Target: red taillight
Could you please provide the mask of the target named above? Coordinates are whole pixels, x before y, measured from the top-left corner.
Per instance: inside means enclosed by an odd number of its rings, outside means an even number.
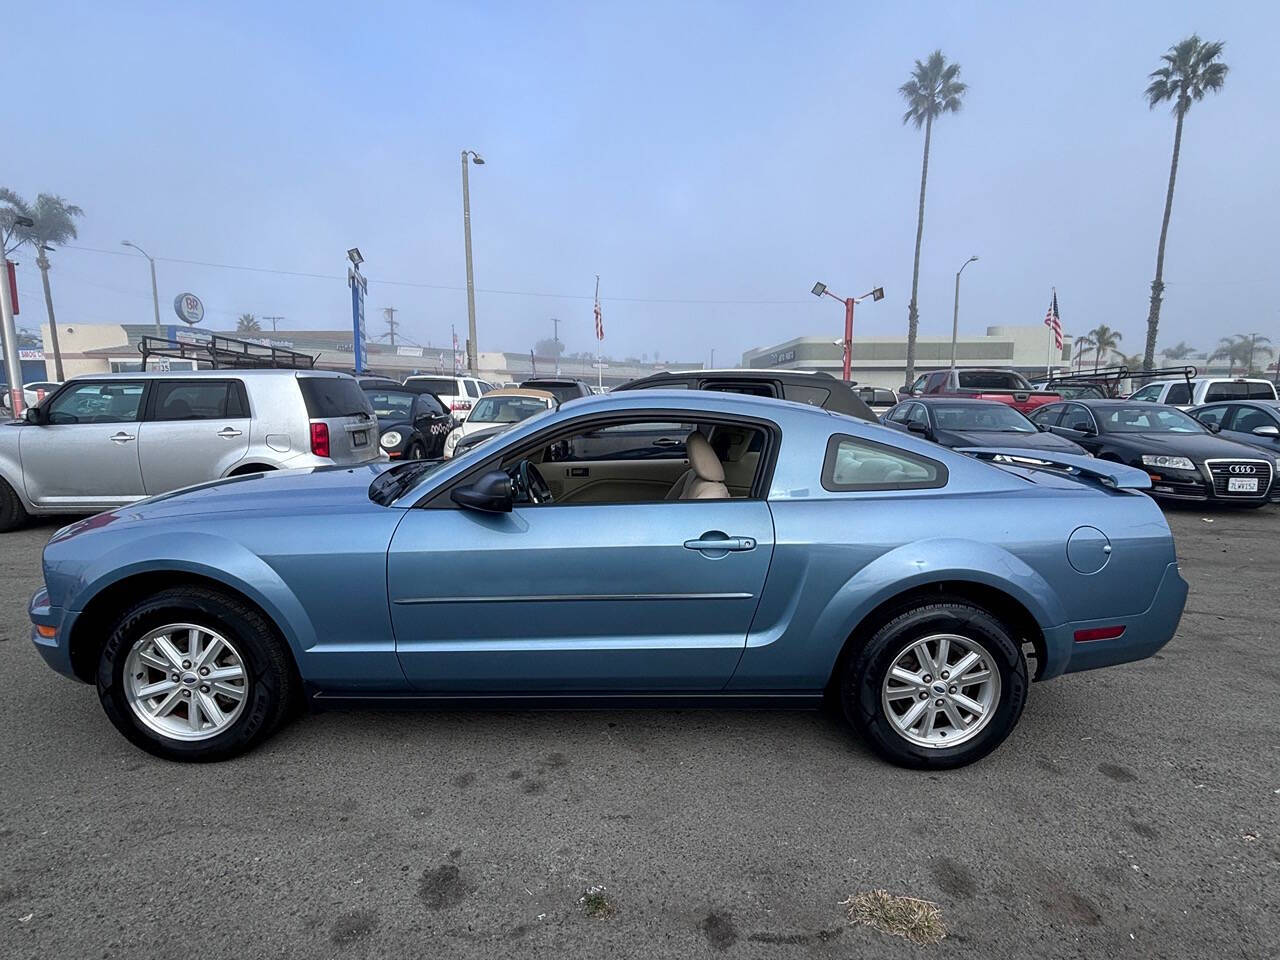
[[[324,423],[311,423],[311,450],[314,455],[326,458],[330,457],[330,442],[328,426]]]
[[[1122,625],[1084,629],[1075,631],[1074,636],[1075,642],[1088,642],[1115,639],[1123,635],[1126,628]]]

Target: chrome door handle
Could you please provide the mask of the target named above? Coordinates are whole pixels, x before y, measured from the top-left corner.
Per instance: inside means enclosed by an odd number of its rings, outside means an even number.
[[[226,427],[219,431],[218,431],[216,435],[223,438],[233,438],[242,435],[242,431],[230,427]]]
[[[738,552],[753,550],[756,546],[756,540],[748,537],[710,537],[704,533],[703,538],[687,540],[683,545],[686,549],[701,551],[715,551]]]
[[[680,441],[672,438],[660,438],[652,442],[654,446],[667,448],[676,446],[680,444]]]
[[[126,443],[137,439],[134,435],[127,434],[122,431],[108,438],[113,442],[120,444]]]

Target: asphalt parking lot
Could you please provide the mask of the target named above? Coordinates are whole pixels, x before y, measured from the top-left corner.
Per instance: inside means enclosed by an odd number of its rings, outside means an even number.
[[[1018,730],[994,755],[970,769],[933,775],[887,767],[830,717],[812,712],[667,710],[591,712],[335,712],[300,719],[248,757],[216,766],[179,766],[141,754],[109,726],[91,689],[54,675],[31,649],[24,603],[39,583],[39,551],[58,523],[43,523],[0,538],[0,957],[491,957],[1024,957],[1275,957],[1280,936],[1280,671],[1275,654],[1276,587],[1280,580],[1280,507],[1246,512],[1179,510],[1169,515],[1191,596],[1176,640],[1152,660],[1036,685]],[[924,948],[845,921],[841,900],[875,888],[937,902],[948,929],[943,942]]]

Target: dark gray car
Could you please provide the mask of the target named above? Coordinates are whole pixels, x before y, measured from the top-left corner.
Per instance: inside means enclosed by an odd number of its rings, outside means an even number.
[[[1276,456],[1280,456],[1280,401],[1268,400],[1251,400],[1247,401],[1231,401],[1205,405],[1189,411],[1199,420],[1212,428],[1217,427],[1221,437],[1250,445]]]
[[[1087,454],[1084,448],[1072,441],[1041,429],[1022,414],[1006,404],[996,401],[936,397],[906,400],[887,412],[882,422],[891,428],[919,434],[944,446],[953,448],[976,447],[1007,447],[1083,456]]]

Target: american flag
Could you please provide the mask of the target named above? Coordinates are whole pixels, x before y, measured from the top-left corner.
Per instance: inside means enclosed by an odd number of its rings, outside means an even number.
[[[1053,293],[1051,303],[1043,323],[1052,330],[1056,349],[1061,350],[1063,345],[1062,338],[1062,330],[1055,290]]]
[[[604,333],[601,307],[599,297],[599,278],[597,275],[596,282],[596,287],[594,305],[595,334],[598,341],[604,340]]]

